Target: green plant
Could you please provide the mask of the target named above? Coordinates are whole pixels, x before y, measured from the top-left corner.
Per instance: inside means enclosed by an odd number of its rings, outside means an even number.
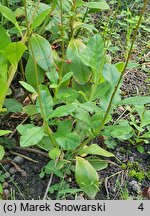
[[[149,141],[148,141],[150,137],[149,129],[150,121],[150,113],[149,106],[140,105],[135,103],[133,108],[128,107],[129,112],[130,116],[130,120],[129,122],[132,127],[134,134],[131,140],[130,138],[129,140],[132,144],[136,146],[136,147],[139,152],[143,153],[144,151],[143,143],[145,144],[149,144]]]
[[[82,191],[83,190],[89,197],[94,198],[99,189],[99,178],[97,172],[107,167],[108,163],[107,158],[116,156],[91,141],[96,137],[101,135],[110,136],[121,139],[129,139],[133,134],[133,130],[127,121],[123,121],[114,126],[108,125],[112,118],[113,110],[120,104],[131,104],[140,102],[142,105],[149,103],[150,97],[142,97],[142,101],[137,97],[121,100],[120,93],[120,89],[123,75],[128,64],[138,29],[148,1],[145,2],[134,33],[130,49],[122,70],[119,71],[115,65],[111,64],[107,55],[107,47],[97,30],[86,21],[89,14],[94,12],[110,9],[105,0],[93,2],[85,2],[78,0],[72,0],[68,1],[58,0],[51,1],[50,4],[44,4],[39,1],[35,2],[25,0],[24,4],[16,14],[19,14],[19,18],[25,17],[20,27],[12,11],[7,7],[0,5],[0,11],[4,20],[9,20],[15,27],[14,31],[16,37],[22,40],[18,42],[11,42],[7,32],[2,26],[1,28],[3,39],[6,43],[2,48],[0,56],[4,65],[4,70],[1,81],[3,87],[0,100],[1,110],[11,82],[17,69],[19,60],[22,66],[24,60],[26,64],[25,71],[21,66],[21,71],[22,75],[25,79],[19,82],[28,92],[31,97],[31,104],[23,107],[23,111],[27,114],[32,117],[36,115],[41,119],[42,125],[27,124],[18,126],[17,129],[21,135],[20,144],[23,148],[35,145],[49,152],[50,161],[45,168],[44,173],[51,175],[50,180],[44,198],[46,198],[54,174],[64,181],[64,177],[65,173],[75,172],[75,178]],[[90,32],[86,38],[85,30]],[[72,165],[75,166],[72,170]]]
[[[2,173],[2,171],[0,171],[0,200],[4,198],[2,198],[3,192],[3,187],[2,183],[4,183],[5,179],[5,174]]]

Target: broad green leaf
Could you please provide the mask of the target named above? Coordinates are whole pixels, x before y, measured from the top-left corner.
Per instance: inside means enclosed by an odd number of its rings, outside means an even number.
[[[23,125],[21,124],[17,126],[18,133],[19,132],[22,136],[26,131],[26,130],[34,127],[34,125],[33,124],[29,124]]]
[[[118,142],[113,139],[112,140],[109,136],[108,139],[107,138],[104,142],[107,147],[108,148],[114,150],[115,148],[118,144]]]
[[[33,21],[33,24],[35,20],[39,18],[37,17],[40,16],[44,12],[50,9],[50,6],[47,4],[40,2],[41,3],[32,1],[27,1],[27,18],[29,22],[30,20],[31,24]]]
[[[71,11],[71,7],[72,1],[68,0],[70,1],[67,1],[63,0],[62,3],[62,7],[64,12],[70,12]],[[57,3],[59,6],[60,8],[60,1],[57,1]]]
[[[110,8],[106,1],[104,0],[98,0],[100,1],[87,2],[86,1],[85,6],[91,9],[107,10],[111,9]]]
[[[96,171],[92,165],[86,160],[80,157],[76,157],[76,161],[75,174],[76,181],[80,187],[89,197],[94,198],[99,189],[99,180],[98,175]]]
[[[100,99],[105,96],[107,92],[108,92],[110,88],[110,84],[108,82],[104,82],[102,83],[101,83],[98,85],[94,95],[93,100],[98,99]]]
[[[44,135],[44,132],[42,127],[36,127],[34,126],[29,129],[26,129],[26,127],[24,128],[25,132],[22,135],[20,139],[20,143],[21,147],[27,147],[35,145],[39,143],[42,139]]]
[[[91,84],[92,83],[88,82],[87,83],[83,85],[79,84],[74,80],[72,80],[72,88],[76,90],[80,95],[80,99],[78,94],[78,99],[80,102],[84,102],[88,100],[87,98],[89,98],[91,91]]]
[[[121,101],[115,104],[118,105],[140,105],[149,104],[150,102],[150,96],[135,96],[137,97],[132,97],[126,98]]]
[[[102,160],[98,158],[86,158],[86,161],[87,159],[89,163],[98,171],[102,170],[106,168],[107,168],[108,164],[108,162],[104,160]]]
[[[3,104],[3,103],[5,96],[5,95],[7,91],[7,86],[6,88],[7,82],[7,69],[8,71],[7,60],[2,56],[0,56],[0,112],[1,112]]]
[[[22,107],[23,107],[21,103],[19,103],[16,99],[10,98],[6,99],[5,98],[4,105],[7,109],[8,112],[22,112]]]
[[[127,66],[127,69],[130,70],[134,68],[140,67],[140,64],[135,62],[129,62]]]
[[[0,160],[2,160],[5,154],[5,152],[4,147],[0,145]]]
[[[104,48],[104,44],[102,39],[100,35],[98,34],[96,34],[88,41],[87,46],[85,52],[80,54],[79,51],[77,54],[80,58],[83,63],[88,66],[92,68],[94,72],[100,72],[98,71],[102,68],[105,61]]]
[[[68,72],[70,73],[65,74],[61,81],[61,84],[67,81],[73,76],[73,72]]]
[[[123,140],[127,140],[131,137],[133,136],[133,130],[131,126],[130,126],[126,120],[122,121],[117,125],[107,126],[105,126],[103,134],[109,137],[110,136],[114,137],[112,138],[117,138]]]
[[[74,22],[73,27],[74,31],[74,35],[75,35],[77,30],[81,28],[84,29],[88,30],[89,32],[93,33],[93,31],[96,32],[98,32],[96,28],[95,27],[90,24],[92,23],[88,24],[81,22],[77,21],[79,22]]]
[[[104,94],[106,95],[101,95],[100,102],[100,106],[103,110],[107,111],[106,110],[110,101],[111,96],[114,90],[114,87],[110,85],[110,87],[106,93]],[[113,99],[113,101],[111,109],[112,110],[114,106],[116,106],[117,101],[119,103],[121,100],[120,93],[120,89],[118,89]]]
[[[5,17],[15,25],[17,22],[17,21],[13,13],[9,8],[5,6],[0,3],[0,11],[4,17]]]
[[[38,113],[37,109],[35,105],[28,105],[24,107],[23,108],[23,112],[24,112],[30,116],[34,115]]]
[[[53,100],[51,95],[45,90],[41,90],[40,93],[40,100],[38,97],[36,105],[37,107],[38,112],[41,114],[44,119],[48,119],[51,114],[53,110]]]
[[[12,132],[13,131],[7,130],[0,130],[0,136],[3,136]]]
[[[54,148],[53,144],[52,144],[49,136],[45,134],[41,141],[37,144],[39,148],[46,150],[44,151],[49,151]]]
[[[67,105],[61,106],[57,108],[53,111],[51,113],[49,117],[47,118],[52,118],[57,117],[66,116],[72,113],[73,111],[74,113],[74,111],[77,107],[77,105],[75,104],[69,104]]]
[[[75,99],[77,99],[79,95],[79,93],[73,89],[68,87],[66,88],[61,88],[56,96],[57,98],[58,99],[63,100],[67,103],[71,103],[75,101]]]
[[[36,62],[43,70],[49,72],[53,65],[53,54],[50,43],[43,37],[39,35],[32,35],[30,39],[30,43],[29,47],[30,54],[32,57]]]
[[[51,9],[51,8],[44,11],[38,15],[36,17],[33,21],[32,26],[31,24],[31,29],[35,29],[39,26],[40,26],[47,16],[49,14],[50,14]]]
[[[122,72],[124,68],[125,64],[124,62],[119,62],[115,64],[115,66],[119,72]]]
[[[32,93],[36,93],[35,89],[29,84],[23,81],[19,81],[20,84],[28,91]]]
[[[82,122],[86,123],[86,124],[91,126],[91,118],[89,112],[84,109],[80,107],[77,108],[79,109],[77,109],[72,113],[74,114],[71,114],[73,117],[79,121],[80,120]]]
[[[143,138],[148,139],[150,138],[150,131],[149,131],[145,133],[139,138]]]
[[[54,135],[55,138],[58,144],[65,150],[72,150],[76,148],[80,143],[80,139],[77,133],[75,132],[66,133],[65,129],[64,127],[64,131],[63,133],[61,132],[56,132]]]
[[[105,150],[96,144],[91,144],[90,146],[86,147],[79,151],[79,155],[85,154],[89,154],[98,155],[105,157],[114,157],[114,154],[111,153]]]
[[[51,174],[52,173],[61,178],[65,177],[64,176],[62,172],[61,173],[59,165],[60,161],[59,160],[57,164],[55,164],[55,160],[50,160],[52,161],[49,161],[47,165],[45,167],[45,173],[47,174]]]
[[[57,148],[53,148],[53,149],[49,151],[49,157],[53,160],[54,160],[60,156],[61,152],[61,150]]]
[[[81,56],[84,50],[85,50],[85,46],[80,39],[71,39],[71,40],[68,46],[67,51],[67,57],[70,61],[71,59],[71,63],[67,65],[68,71],[73,71],[73,76],[77,83],[78,82],[80,84],[84,84],[88,82],[91,76],[91,72],[90,68],[85,65],[84,64],[80,59],[80,57],[76,54],[76,50],[78,53],[79,51]]]
[[[65,128],[65,132],[68,133],[70,133],[72,130],[72,122],[73,124],[72,120],[65,119],[62,121],[58,122],[58,127],[57,132],[62,133],[64,132],[64,128]]]
[[[11,43],[10,37],[9,36],[6,30],[1,26],[0,27],[0,50],[2,50],[6,48],[7,47],[9,43]]]
[[[69,150],[74,149],[80,144],[80,140],[79,135],[75,132],[71,132],[72,128],[72,121],[66,120],[67,121],[63,121],[58,124],[58,128],[57,130],[54,134],[54,136],[58,144],[65,150]]]
[[[104,117],[105,111],[103,110],[99,110],[99,112],[96,112],[91,118],[91,126],[94,130],[95,131],[99,128]],[[106,121],[107,124],[111,119],[111,115],[108,115]]]
[[[0,3],[0,11],[4,17],[14,24],[18,30],[21,35],[22,35],[22,33],[17,21],[13,13],[9,8],[5,6]]]
[[[58,87],[58,84],[50,84],[50,88],[54,88],[54,89]]]
[[[37,83],[40,84],[44,81],[44,77],[45,71],[36,64],[37,65],[35,65],[32,57],[30,55],[25,69],[25,75],[27,83],[34,87],[36,90],[37,88]],[[36,73],[37,75],[37,81],[36,78]]]
[[[9,44],[5,49],[5,50],[0,51],[3,56],[8,59],[8,60],[11,64],[16,66],[21,58],[24,52],[27,48],[22,42],[11,42],[13,43],[9,43]]]
[[[111,86],[114,87],[117,83],[119,79],[120,75],[120,73],[114,65],[106,63],[104,66],[103,70],[102,74],[103,72],[103,77],[104,77],[106,81],[108,81]]]
[[[143,115],[141,120],[141,124],[140,127],[144,127],[150,124],[150,110],[146,110]]]
[[[44,136],[41,141],[37,144],[39,148],[46,150],[44,151],[49,151],[54,148],[54,147],[51,141],[49,136],[45,134],[44,135]]]
[[[145,150],[143,146],[137,146],[137,150],[142,154],[146,151]]]
[[[99,107],[96,105],[96,103],[89,101],[88,101],[84,103],[78,103],[78,106],[91,113],[96,113],[100,111]]]
[[[135,105],[134,107],[136,111],[140,117],[140,118],[142,121],[142,117],[145,110],[145,106],[143,105]],[[135,117],[133,114],[132,117],[134,118],[133,122],[134,120],[135,122]],[[131,116],[131,114],[129,115]]]
[[[51,71],[46,72],[46,75],[52,84],[56,84],[57,85],[58,84],[59,76],[58,72],[56,71],[56,67],[53,66],[51,69]]]
[[[93,115],[91,119],[91,125],[95,130],[100,127],[102,121],[104,117],[105,112],[102,110],[98,112]]]

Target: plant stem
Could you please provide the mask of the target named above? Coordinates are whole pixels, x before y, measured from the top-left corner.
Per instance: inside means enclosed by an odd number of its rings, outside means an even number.
[[[29,30],[29,26],[27,14],[27,0],[23,0],[25,13],[25,18],[27,30],[26,34],[28,35]]]
[[[83,17],[82,22],[83,24],[85,20],[89,10],[87,7]],[[82,28],[78,29],[76,34],[75,37],[76,38],[77,38],[81,30],[81,29]]]
[[[43,119],[43,126],[44,126],[49,137],[52,143],[55,147],[58,147],[58,145],[55,139],[52,134],[53,134],[53,132],[49,126],[47,121],[46,117],[43,112],[42,103],[40,92],[39,83],[37,68],[36,59],[35,61],[34,53],[32,47],[32,46],[30,43],[29,45],[31,49],[32,55],[34,62],[34,69],[36,81],[38,96],[39,102],[41,113],[41,115]]]
[[[55,0],[52,4],[50,13],[48,15],[45,19],[44,22],[41,27],[39,31],[39,33],[41,36],[44,32],[45,28],[49,22],[49,18],[53,11],[54,11],[56,4]]]
[[[60,0],[60,4],[61,18],[61,40],[62,40],[61,44],[62,58],[61,56],[62,60],[62,65],[60,73],[60,80],[61,82],[63,71],[64,59],[65,55],[65,51],[64,36],[64,30],[63,15],[63,9],[62,0]]]
[[[62,58],[61,66],[59,74],[59,81],[58,86],[55,91],[55,94],[54,99],[58,92],[61,84],[61,82],[63,75],[64,64],[65,60],[64,62],[65,56],[65,50],[64,35],[64,29],[63,14],[63,7],[62,0],[60,0],[60,13],[61,21],[60,25],[61,37],[61,60]]]
[[[133,46],[134,45],[137,33],[142,20],[142,18],[146,9],[146,8],[148,1],[149,0],[144,0],[144,4],[142,9],[141,12],[140,17],[138,21],[137,25],[134,31],[133,37],[130,49],[128,55],[125,65],[123,70],[115,87],[110,99],[107,109],[105,113],[104,117],[100,126],[96,132],[96,134],[98,134],[102,131],[109,113],[112,106],[113,100],[116,93],[118,89],[121,82],[121,81],[126,69],[129,62],[130,57],[132,52]]]
[[[25,73],[22,59],[20,59],[19,64],[22,77],[22,80],[25,81]]]
[[[95,76],[94,79],[94,83],[92,87],[92,90],[90,95],[89,100],[92,101],[96,90],[98,85],[99,85],[99,83],[102,72],[105,62],[105,53],[104,56],[102,60],[102,63],[101,64],[98,72],[95,71],[94,76]],[[106,49],[105,52],[106,54]]]
[[[27,13],[27,1],[25,0],[24,1],[25,14],[26,22],[27,30],[26,31],[22,38],[22,41],[25,43],[28,39],[32,32],[30,29],[33,19],[38,9],[39,3],[40,5],[40,0],[38,0],[37,4],[34,10],[31,18],[29,22],[28,20]]]
[[[73,32],[74,16],[76,9],[76,0],[73,0],[73,2],[72,6],[71,11],[73,14],[71,17],[70,22],[70,30],[71,28],[70,38],[73,38],[74,37]]]
[[[113,19],[112,25],[110,31],[108,39],[107,37],[106,49],[107,51],[109,44],[109,43],[112,33],[114,29],[114,25],[117,19],[117,15],[120,7],[121,1],[122,0],[118,0],[117,9],[116,7],[115,13]],[[109,18],[110,20],[110,17]],[[108,23],[109,23],[109,22],[108,21]]]

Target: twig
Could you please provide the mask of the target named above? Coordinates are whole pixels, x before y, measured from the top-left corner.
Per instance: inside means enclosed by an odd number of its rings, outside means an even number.
[[[43,200],[45,200],[47,196],[50,185],[51,186],[54,173],[51,173],[49,181],[47,185],[47,187],[44,195]],[[55,161],[55,166],[54,166],[55,168],[58,161],[59,158],[58,157]]]
[[[17,126],[14,131],[10,134],[8,138],[10,138],[16,133],[17,129]],[[21,124],[21,125],[28,119],[28,115],[19,125]]]
[[[24,148],[17,146],[15,146],[14,149],[25,151],[38,154],[43,155],[45,157],[50,157],[47,155],[49,154],[42,151],[35,149],[28,148]]]
[[[38,161],[34,160],[31,158],[27,156],[21,154],[17,152],[11,151],[9,151],[10,153],[21,157],[27,160],[31,161],[35,163],[38,163]]]
[[[14,161],[10,160],[10,162],[15,168],[18,172],[20,172],[23,177],[25,177],[27,175],[25,170],[21,169],[19,165],[17,165]]]
[[[124,171],[118,171],[118,172],[113,174],[110,176],[105,178],[104,184],[106,191],[108,199],[109,197],[109,191],[107,186],[108,182],[108,180],[116,175],[118,175]]]

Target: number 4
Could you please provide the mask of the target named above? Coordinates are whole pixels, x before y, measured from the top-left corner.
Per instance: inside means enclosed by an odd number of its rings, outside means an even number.
[[[138,208],[139,210],[143,211],[144,209],[143,203],[141,203]]]

